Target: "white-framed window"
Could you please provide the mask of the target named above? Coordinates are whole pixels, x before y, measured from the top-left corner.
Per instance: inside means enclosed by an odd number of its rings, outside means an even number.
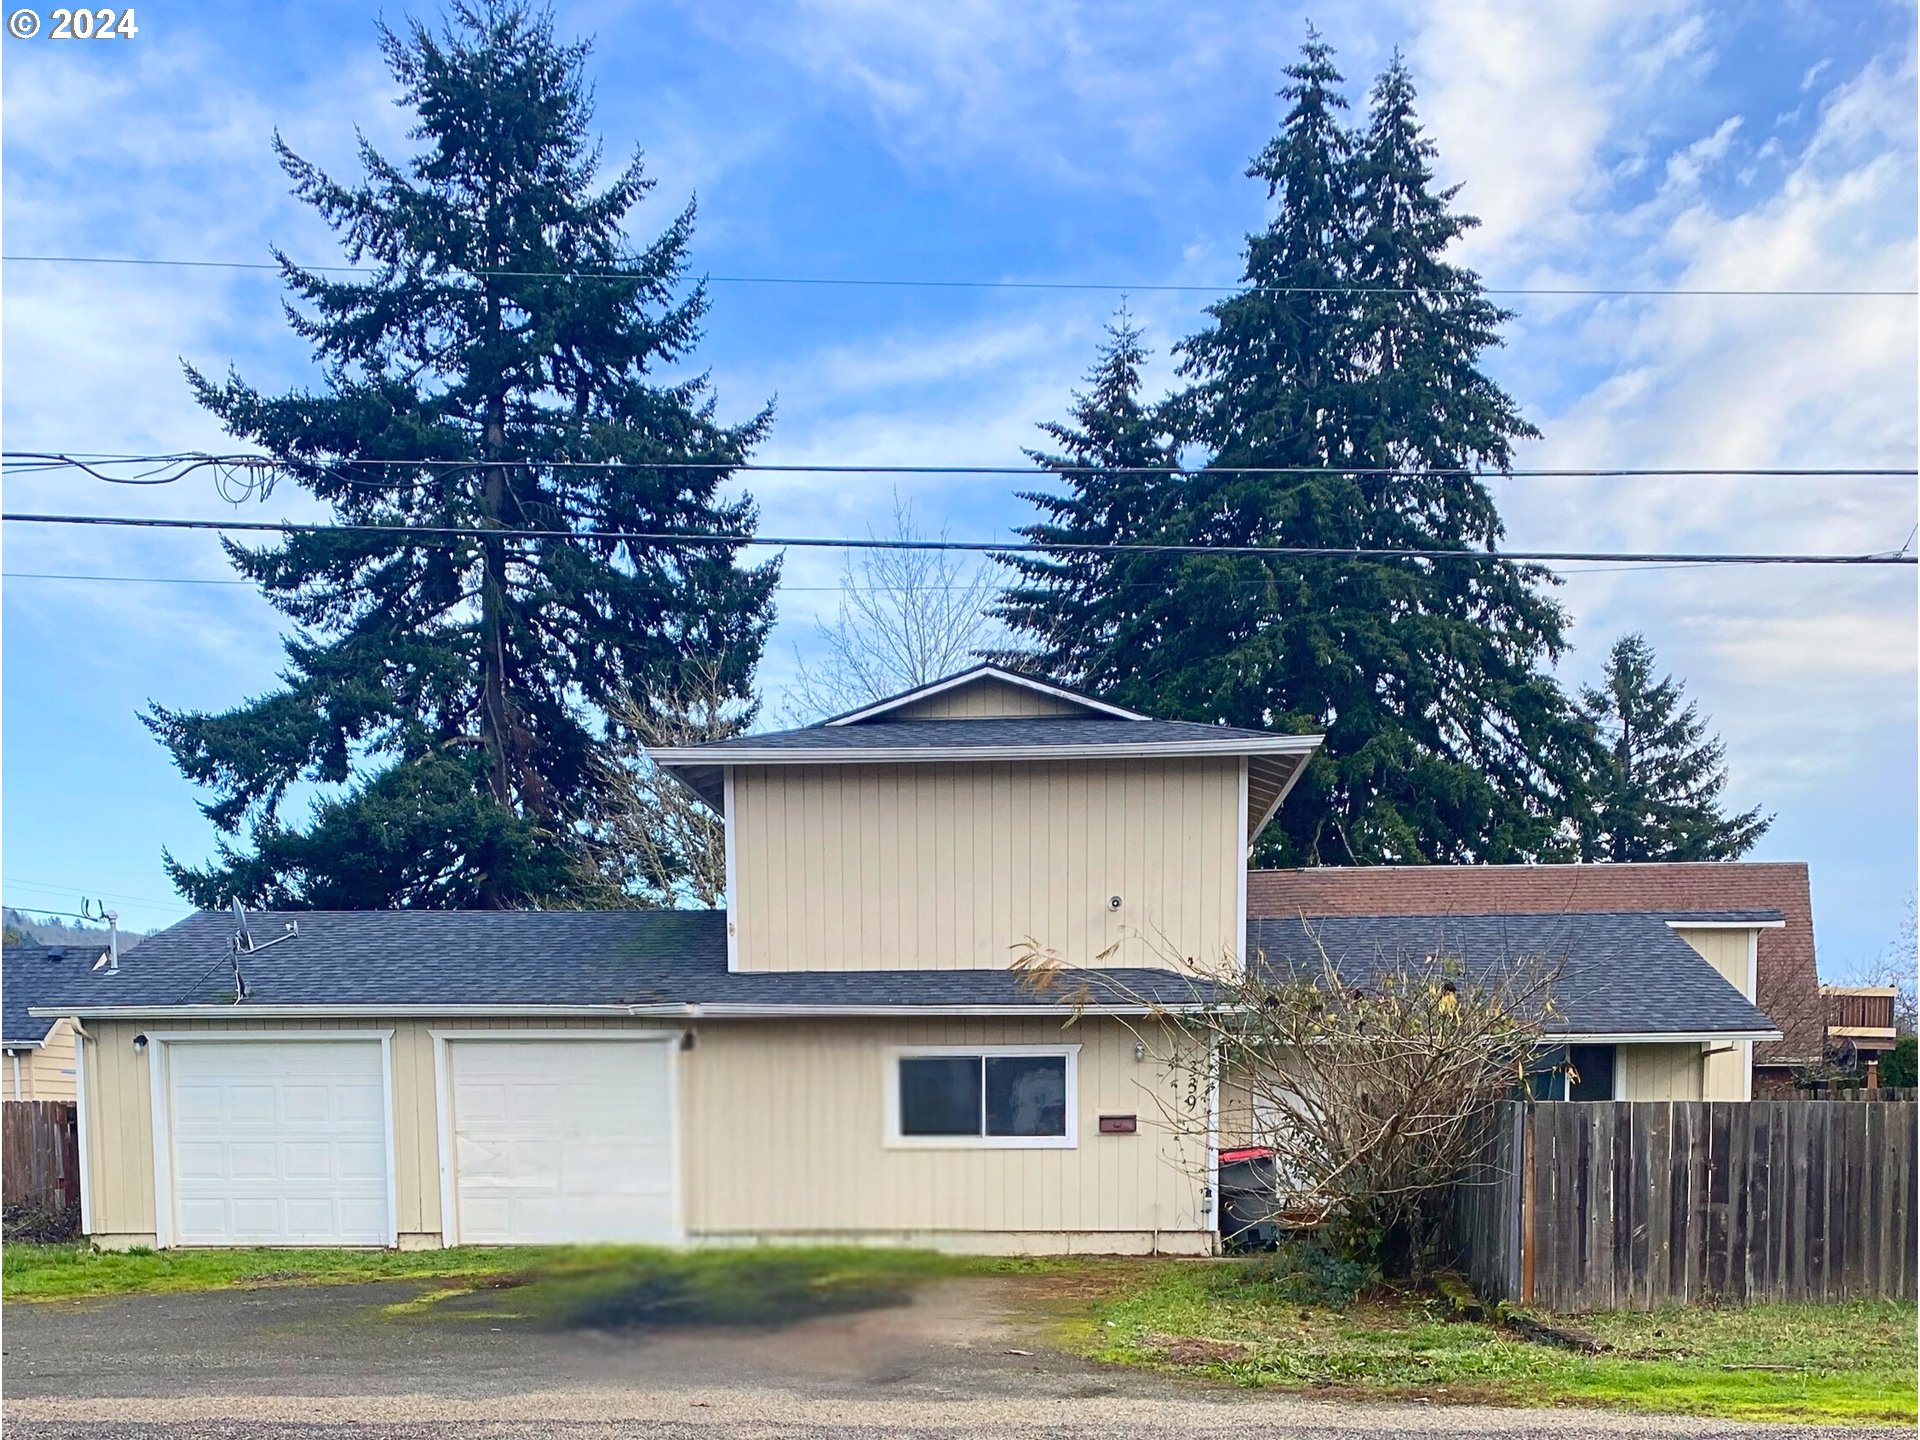
[[[902,1148],[1073,1148],[1077,1147],[1077,1045],[959,1045],[901,1047],[889,1050],[886,1061],[887,1145]]]

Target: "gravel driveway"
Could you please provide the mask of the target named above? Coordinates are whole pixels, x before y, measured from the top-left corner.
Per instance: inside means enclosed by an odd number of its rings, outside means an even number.
[[[813,1320],[769,1332],[686,1330],[640,1334],[530,1329],[503,1317],[389,1311],[423,1293],[420,1283],[269,1289],[5,1307],[4,1416],[9,1436],[222,1440],[391,1436],[457,1440],[461,1437],[788,1436],[1179,1436],[1537,1436],[1568,1440],[1600,1435],[1870,1435],[1692,1420],[1644,1419],[1583,1412],[1322,1403],[1181,1382],[1051,1354],[1026,1333],[1010,1282],[986,1279],[933,1285],[907,1306]]]

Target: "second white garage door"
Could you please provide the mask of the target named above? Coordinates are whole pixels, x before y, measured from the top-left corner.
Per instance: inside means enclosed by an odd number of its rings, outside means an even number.
[[[676,1239],[672,1043],[663,1039],[481,1039],[448,1037],[446,1045],[452,1151],[449,1230],[456,1243],[669,1242]]]

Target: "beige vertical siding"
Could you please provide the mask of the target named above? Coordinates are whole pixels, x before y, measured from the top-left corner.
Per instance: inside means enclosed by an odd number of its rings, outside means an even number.
[[[74,1045],[70,1023],[64,1019],[55,1022],[40,1048],[8,1053],[0,1080],[6,1099],[56,1101],[73,1101],[76,1095]],[[19,1093],[15,1094],[16,1064]]]
[[[885,720],[1007,718],[1083,714],[1089,713],[1087,708],[1067,700],[988,677],[885,713]]]
[[[681,1174],[685,1226],[691,1238],[716,1240],[815,1235],[939,1242],[955,1236],[986,1249],[1047,1248],[1046,1237],[1070,1237],[1079,1248],[1207,1248],[1203,1149],[1191,1137],[1183,1144],[1156,1120],[1167,1073],[1153,1062],[1135,1060],[1135,1034],[1120,1022],[1090,1020],[1063,1030],[1058,1017],[1040,1019],[700,1022],[692,1050],[679,1052]],[[92,1233],[105,1244],[150,1244],[156,1233],[149,1058],[131,1043],[142,1030],[392,1031],[396,1225],[402,1244],[439,1244],[442,1226],[432,1030],[661,1028],[626,1020],[380,1020],[89,1021],[86,1134]],[[899,1150],[884,1145],[889,1048],[905,1044],[1078,1044],[1078,1147],[1070,1150]],[[1097,1122],[1101,1114],[1137,1114],[1138,1134],[1102,1137]]]
[[[739,969],[762,971],[881,969],[1003,968],[1028,936],[1084,966],[1118,943],[1107,964],[1216,964],[1239,950],[1239,876],[1245,862],[1239,819],[1240,759],[794,767],[740,768],[734,779],[734,923]]]
[[[1705,1066],[1701,1045],[1695,1044],[1644,1044],[1619,1046],[1617,1051],[1618,1087],[1621,1098],[1631,1101],[1683,1101],[1710,1098],[1703,1093]]]
[[[687,1223],[701,1237],[849,1234],[899,1236],[1067,1231],[1079,1235],[1201,1232],[1206,1227],[1204,1146],[1180,1143],[1164,1123],[1159,1090],[1170,1085],[1168,1072],[1152,1060],[1135,1060],[1135,1034],[1120,1022],[1088,1020],[1062,1031],[1058,1019],[760,1022],[702,1026],[685,1072]],[[891,1048],[924,1044],[1078,1044],[1078,1146],[1073,1149],[899,1149],[884,1144]],[[1138,1134],[1100,1135],[1097,1118],[1102,1114],[1136,1114]]]
[[[1746,929],[1705,929],[1676,926],[1676,932],[1701,954],[1724,978],[1750,1000],[1754,997],[1749,975],[1749,956],[1754,932]],[[1702,1098],[1709,1100],[1748,1100],[1752,1042],[1735,1042],[1711,1047],[1706,1056]]]

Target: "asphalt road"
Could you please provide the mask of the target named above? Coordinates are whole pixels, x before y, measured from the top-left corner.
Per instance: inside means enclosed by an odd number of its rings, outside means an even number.
[[[1032,1338],[1006,1282],[983,1280],[936,1286],[905,1306],[807,1321],[775,1331],[592,1332],[531,1328],[481,1310],[393,1312],[421,1291],[417,1284],[275,1289],[7,1307],[0,1317],[0,1409],[7,1435],[101,1440],[452,1439],[459,1437],[698,1437],[844,1436],[925,1437],[1236,1436],[1546,1437],[1581,1440],[1589,1436],[1864,1436],[1872,1432],[1469,1407],[1323,1403],[1185,1383],[1053,1355]]]

